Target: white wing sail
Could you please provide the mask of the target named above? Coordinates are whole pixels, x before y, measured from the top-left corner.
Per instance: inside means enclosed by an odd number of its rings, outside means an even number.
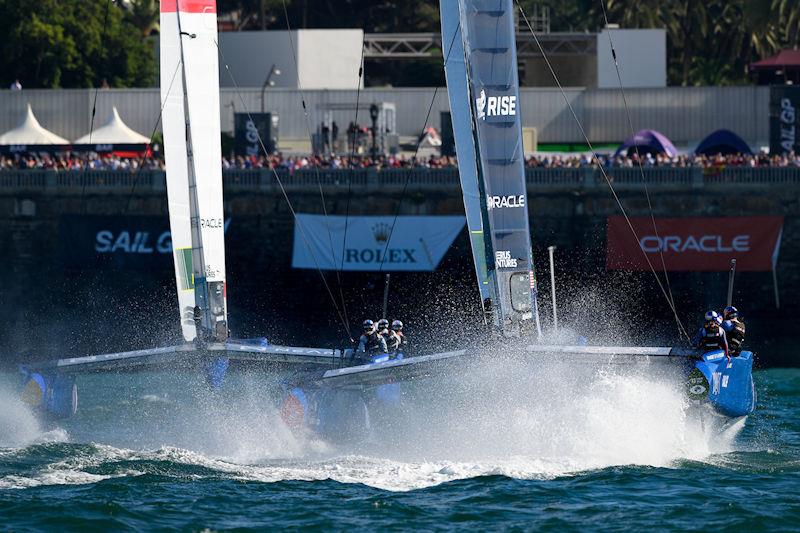
[[[162,0],[160,7],[161,65],[162,122],[167,173],[168,198],[176,278],[183,336],[188,341],[196,339],[198,324],[205,338],[220,340],[227,336],[223,199],[222,191],[217,40],[216,0]]]

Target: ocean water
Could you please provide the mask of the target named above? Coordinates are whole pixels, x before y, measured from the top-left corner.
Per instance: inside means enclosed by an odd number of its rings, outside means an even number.
[[[526,373],[519,368],[494,365],[456,383],[419,385],[419,390],[408,392],[400,408],[375,413],[374,432],[333,439],[293,432],[282,425],[276,409],[277,391],[263,375],[231,375],[224,393],[210,394],[199,384],[171,374],[100,375],[80,380],[81,409],[77,418],[46,425],[16,399],[13,376],[3,375],[0,401],[0,530],[35,530],[84,531],[176,529],[196,531],[282,528],[463,530],[536,529],[569,530],[800,530],[800,369],[770,369],[756,372],[760,407],[744,424],[720,435],[698,419],[674,378],[649,368],[633,373],[603,367]]]

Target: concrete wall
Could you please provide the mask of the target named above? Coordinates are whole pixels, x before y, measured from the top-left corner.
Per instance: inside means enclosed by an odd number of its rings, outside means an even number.
[[[558,80],[561,85],[567,87],[583,87],[592,88],[597,86],[597,56],[590,54],[576,55],[550,55],[548,58],[554,70],[558,75]],[[521,85],[526,88],[558,87],[543,57],[521,58]]]
[[[754,147],[767,144],[768,137],[769,87],[671,87],[659,89],[628,89],[626,94],[634,128],[651,128],[662,132],[679,146],[697,143],[709,133],[719,128],[728,128],[738,133]],[[94,90],[27,90],[19,92],[0,90],[0,133],[16,127],[29,101],[41,125],[66,138],[75,139],[88,133]],[[567,87],[566,94],[592,142],[618,142],[631,135],[620,93],[617,89],[594,90]],[[558,89],[522,88],[520,106],[524,126],[538,128],[540,143],[583,141],[574,119]],[[416,135],[421,131],[431,99],[436,95],[429,125],[439,128],[439,112],[450,109],[445,88],[412,88],[394,89],[368,88],[360,93],[360,103],[393,102],[397,105],[397,125],[400,135]],[[159,89],[121,89],[100,91],[98,97],[97,120],[102,120],[116,104],[123,120],[136,131],[149,136],[159,116]],[[279,113],[280,119],[281,138],[308,138],[299,91],[291,89],[271,89],[266,92],[265,110]],[[323,119],[317,105],[329,103],[355,103],[356,90],[306,90],[305,95],[312,132]],[[222,88],[221,93],[221,124],[224,132],[233,130],[233,110],[243,111],[240,96],[232,89]],[[247,109],[253,111],[260,110],[260,88],[243,88],[240,93]],[[342,128],[356,117],[353,111],[336,112],[333,117]],[[358,118],[359,123],[368,125],[369,119],[363,111]]]
[[[296,88],[298,76],[290,42],[290,31],[249,31],[247,32],[222,32],[218,35],[221,54],[219,83],[222,88],[234,86],[229,74],[224,68],[223,59],[228,65],[233,76],[240,87],[262,87],[273,63],[282,74],[271,77],[275,87],[288,88]],[[297,31],[292,31],[291,38],[296,43],[298,38]]]
[[[172,263],[167,254],[158,268],[134,269],[110,261],[104,265],[65,266],[62,256],[69,231],[65,225],[91,216],[127,219],[133,232],[147,219],[167,222],[166,191],[146,174],[138,175],[136,187],[127,182],[114,189],[82,185],[82,177],[96,183],[98,174],[66,174],[62,189],[48,190],[0,188],[0,247],[3,251],[5,279],[0,291],[0,357],[37,357],[139,348],[167,341],[177,334]],[[586,327],[615,328],[616,340],[630,336],[643,342],[677,342],[672,322],[650,273],[605,272],[605,217],[619,213],[614,201],[603,186],[581,187],[557,184],[568,177],[561,171],[548,171],[556,185],[529,185],[535,261],[541,272],[546,272],[547,245],[555,245],[559,280],[560,319]],[[231,325],[238,336],[266,335],[274,342],[334,342],[338,337],[337,319],[316,271],[291,269],[293,222],[281,193],[270,182],[246,181],[252,173],[235,173],[225,176],[225,212],[232,220],[226,239]],[[774,308],[770,272],[738,274],[736,300],[751,319],[747,331],[764,359],[774,360],[776,336],[785,335],[791,357],[797,354],[791,330],[773,325],[797,313],[800,284],[800,209],[797,180],[779,187],[755,184],[734,187],[727,183],[698,188],[692,184],[653,186],[650,191],[656,216],[784,215],[784,237],[777,272],[785,307],[780,314]],[[478,315],[467,233],[460,236],[436,273],[393,274],[390,309],[418,330],[459,327]],[[672,273],[670,277],[681,317],[693,325],[707,306],[720,306],[726,291],[726,273]],[[346,185],[339,179],[336,186],[322,174],[329,214],[394,214],[405,174],[380,189],[358,187],[358,201],[348,202]],[[412,184],[402,198],[402,214],[441,215],[464,213],[456,176],[452,170],[448,179],[425,187]],[[352,321],[377,312],[382,298],[382,275],[343,272],[342,283]],[[294,184],[288,192],[297,212],[322,213],[314,175],[307,175],[307,184]],[[638,186],[625,187],[618,181],[620,197],[631,215],[647,215],[647,201]],[[542,310],[547,321],[549,285],[541,275]],[[759,328],[756,316],[769,325]],[[639,180],[633,171],[630,182]]]
[[[667,56],[666,29],[605,29],[597,35],[597,87],[601,89],[606,88],[619,88],[619,81],[611,51],[610,34],[617,54],[622,82],[625,88],[649,88],[666,87],[667,79]]]
[[[295,30],[290,32],[278,31],[221,32],[219,37],[220,49],[223,57],[228,64],[236,82],[241,87],[261,87],[273,64],[282,73],[271,78],[277,88],[298,88],[298,83],[305,90],[328,89],[353,89],[357,86],[363,36],[363,30]],[[220,70],[220,86],[224,88],[235,86],[221,63]]]
[[[361,63],[361,58],[364,36],[363,30],[298,30],[297,50],[299,58],[299,80],[303,90],[328,89],[340,89],[351,90],[363,85],[363,77],[359,79],[358,74]]]

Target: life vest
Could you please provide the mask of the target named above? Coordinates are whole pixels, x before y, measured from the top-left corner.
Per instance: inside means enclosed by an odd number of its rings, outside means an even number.
[[[725,348],[723,328],[718,327],[714,329],[710,329],[704,327],[700,341],[700,347],[703,352],[706,352]]]
[[[383,352],[381,340],[377,332],[373,332],[367,336],[366,348],[366,352],[370,355],[374,355]]]
[[[729,345],[732,352],[736,353],[740,352],[745,335],[745,325],[738,317],[724,321],[723,325]]]
[[[392,330],[388,330],[387,332],[383,334],[386,341],[388,351],[393,352],[397,351],[401,344],[401,340],[398,334]]]

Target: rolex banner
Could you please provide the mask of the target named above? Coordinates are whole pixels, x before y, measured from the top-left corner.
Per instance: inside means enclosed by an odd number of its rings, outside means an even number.
[[[465,225],[465,218],[461,216],[400,216],[396,218],[389,216],[365,216],[353,217],[298,214],[294,223],[293,268],[356,271],[432,271],[436,269],[445,254]]]

